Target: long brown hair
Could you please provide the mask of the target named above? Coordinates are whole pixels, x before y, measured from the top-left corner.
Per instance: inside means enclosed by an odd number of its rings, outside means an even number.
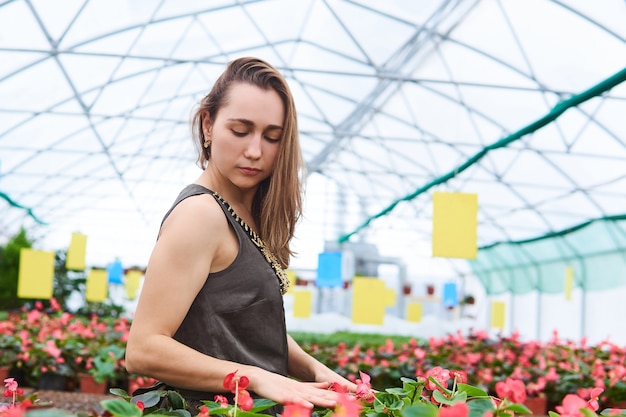
[[[286,81],[277,69],[261,59],[250,57],[244,57],[229,62],[225,70],[216,81],[211,90],[200,102],[192,118],[192,133],[198,153],[197,164],[205,170],[210,160],[210,149],[203,146],[205,139],[203,128],[203,115],[207,114],[214,119],[228,98],[229,91],[233,84],[242,82],[250,84],[265,90],[274,90],[280,97],[284,105],[285,117],[279,150],[272,175],[259,185],[253,201],[252,214],[259,229],[259,234],[269,249],[277,258],[284,268],[288,267],[290,257],[293,253],[290,248],[290,242],[294,234],[296,224],[302,213],[302,180],[304,165],[299,140],[296,109],[290,89]]]

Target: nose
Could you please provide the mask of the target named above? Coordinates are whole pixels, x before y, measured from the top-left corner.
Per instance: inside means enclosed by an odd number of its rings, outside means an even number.
[[[262,142],[262,133],[255,133],[251,138],[245,150],[244,157],[251,159],[260,159],[262,152],[261,148]]]

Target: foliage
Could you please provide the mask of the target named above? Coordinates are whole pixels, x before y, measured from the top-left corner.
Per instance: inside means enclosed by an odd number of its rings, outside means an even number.
[[[358,345],[364,347],[377,347],[385,344],[389,340],[398,345],[404,343],[408,343],[413,337],[397,335],[374,334],[368,333],[356,333],[343,331],[329,334],[305,332],[290,332],[291,337],[301,345],[313,345],[313,344],[329,346],[336,346],[340,343],[350,346]]]
[[[86,317],[62,311],[54,299],[50,300],[51,308],[44,310],[43,303],[35,303],[34,308],[28,311],[25,310],[8,315],[6,320],[0,322],[0,341],[6,340],[8,345],[13,346],[17,345],[18,353],[14,360],[20,363],[26,374],[26,383],[31,386],[37,386],[43,372],[55,372],[66,376],[75,377],[81,373],[91,373],[100,378],[124,378],[128,377],[124,364],[125,345],[130,327],[129,319],[96,316]]]
[[[93,358],[93,366],[88,371],[94,378],[97,382],[101,383],[106,381],[109,379],[114,379],[117,375],[117,364],[122,359],[125,352],[121,346],[109,345],[99,350]]]
[[[310,409],[294,404],[285,404],[281,413],[282,417],[501,417],[530,414],[530,410],[522,404],[526,397],[524,385],[518,380],[509,379],[497,385],[500,396],[492,396],[480,389],[462,382],[466,377],[463,373],[437,368],[422,377],[401,379],[401,386],[379,391],[372,390],[369,376],[360,371],[355,393],[348,393],[346,387],[332,384],[331,389],[337,393],[337,405],[332,409]],[[186,401],[178,392],[169,390],[155,390],[132,396],[119,389],[110,390],[119,398],[102,400],[101,405],[104,411],[99,417],[111,416],[115,417],[170,416],[185,417],[218,415],[228,417],[262,417],[267,410],[277,404],[266,399],[252,400],[246,390],[248,382],[246,376],[237,376],[234,371],[224,379],[224,388],[235,394],[233,402],[229,403],[223,396],[217,395],[214,401],[206,401],[197,409],[190,409]],[[5,381],[6,386],[5,395],[11,401],[0,409],[0,417],[70,417],[67,412],[56,409],[47,410],[44,414],[32,412],[33,399],[19,402],[17,384],[10,379]],[[584,397],[570,394],[557,408],[558,412],[550,412],[550,417],[595,417],[598,407],[596,395],[598,390]],[[601,415],[626,415],[626,410],[603,410]],[[80,417],[91,417],[85,414]]]
[[[21,299],[17,297],[20,252],[22,248],[32,248],[33,241],[28,236],[23,226],[16,235],[9,239],[5,246],[0,248],[0,310],[8,310],[19,309],[25,302]]]
[[[17,296],[20,254],[22,248],[32,248],[34,241],[29,238],[25,229],[21,228],[19,232],[9,240],[5,246],[0,248],[0,310],[6,311],[15,310],[24,307],[31,308],[35,302],[41,302],[46,308],[50,305],[48,300],[38,300],[22,299]],[[86,279],[84,272],[72,272],[67,270],[65,266],[66,251],[59,250],[55,252],[54,261],[54,272],[53,297],[63,310],[68,310],[67,301],[74,292],[84,293]]]

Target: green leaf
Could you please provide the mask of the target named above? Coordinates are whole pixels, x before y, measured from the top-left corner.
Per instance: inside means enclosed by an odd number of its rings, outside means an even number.
[[[140,401],[144,404],[145,408],[149,408],[157,405],[160,401],[162,396],[166,395],[166,392],[162,390],[157,390],[153,391],[149,391],[145,393],[132,397],[131,401],[135,404]]]
[[[385,392],[396,395],[401,396],[406,396],[407,394],[406,390],[402,388],[388,388],[384,390],[386,391]]]
[[[384,413],[375,412],[373,411],[369,411],[371,412],[366,412],[364,415],[364,417],[387,417],[388,415]]]
[[[162,410],[158,410],[158,415],[164,416],[185,417],[191,417],[191,413],[187,410],[183,409],[177,409],[173,410],[169,410],[167,411]],[[157,415],[156,413],[154,414],[149,414],[153,417]]]
[[[434,390],[436,391],[433,391],[433,399],[437,402],[441,404],[450,405],[454,404],[456,402],[452,399],[448,398],[442,393],[438,390]]]
[[[212,401],[202,401],[202,403],[203,403],[208,407],[210,415],[217,415],[215,414],[223,415],[227,415],[229,411],[232,407],[222,407],[219,403]]]
[[[588,408],[584,407],[580,409],[580,412],[586,417],[596,417],[596,416],[595,412]]]
[[[124,390],[120,388],[112,388],[108,391],[112,394],[123,398],[128,401],[131,399],[131,396]]]
[[[513,411],[514,413],[519,414],[532,414],[532,413],[525,405],[516,403],[505,407],[505,410]]]
[[[277,405],[277,403],[271,400],[267,399],[255,399],[253,403],[253,408],[252,406],[251,412],[256,413],[270,408],[276,405]]]
[[[240,417],[267,417],[267,414],[257,413],[255,413],[251,411],[243,411],[239,409],[237,412],[237,416]]]
[[[436,417],[438,414],[438,409],[435,405],[426,403],[422,403],[420,404],[415,404],[405,408],[401,410],[401,415],[404,417]]]
[[[104,409],[116,417],[142,417],[142,410],[135,405],[121,399],[102,400],[100,403]]]
[[[463,403],[467,402],[467,393],[465,392],[457,392],[450,398],[451,404]]]
[[[468,397],[488,397],[489,395],[483,390],[479,388],[469,385],[461,383],[459,383],[457,387],[458,391],[460,392],[464,392],[466,393]]]
[[[441,385],[434,377],[430,376],[429,375],[428,380],[434,384],[441,390],[449,394],[451,392],[448,388]]]
[[[385,412],[388,410],[399,410],[403,408],[404,404],[398,396],[386,393],[380,393],[376,395],[377,401],[374,402],[374,407],[375,411],[380,412]]]
[[[559,417],[561,416],[557,413],[553,411],[548,411],[548,416],[551,417]]]
[[[179,410],[184,409],[186,408],[185,403],[185,399],[176,391],[169,390],[171,391],[167,391],[167,397],[173,410]]]
[[[469,417],[481,417],[487,412],[492,412],[495,408],[494,404],[490,399],[484,398],[475,399],[467,402],[469,409]]]

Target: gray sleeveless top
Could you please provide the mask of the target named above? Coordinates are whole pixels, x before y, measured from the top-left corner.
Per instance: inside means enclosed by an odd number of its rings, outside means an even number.
[[[256,366],[281,375],[287,375],[288,350],[283,300],[278,279],[274,271],[264,256],[253,243],[241,224],[237,222],[229,212],[225,202],[221,200],[211,190],[196,184],[190,184],[182,190],[172,207],[165,215],[164,221],[177,204],[186,198],[201,194],[213,195],[223,211],[230,225],[236,233],[239,244],[239,251],[233,263],[224,270],[209,274],[205,283],[197,295],[182,323],[174,335],[174,339],[198,351],[210,356],[243,364]],[[178,391],[186,398],[200,400],[213,400],[215,393],[179,389],[174,387]]]

